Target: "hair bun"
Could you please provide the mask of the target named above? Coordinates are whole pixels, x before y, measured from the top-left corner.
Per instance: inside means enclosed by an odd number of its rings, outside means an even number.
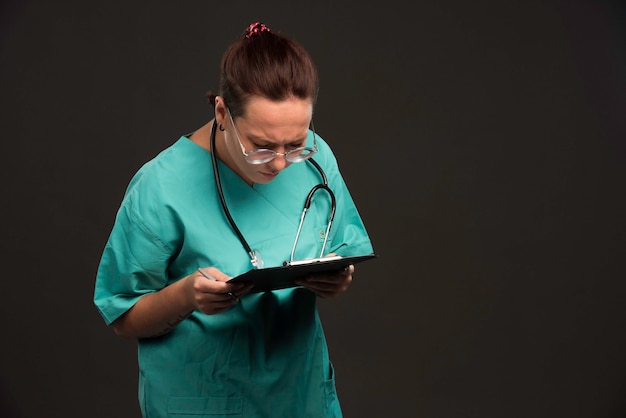
[[[264,24],[259,22],[256,22],[249,25],[245,32],[245,37],[249,39],[254,36],[259,34],[263,32],[271,32],[270,28],[268,27]]]

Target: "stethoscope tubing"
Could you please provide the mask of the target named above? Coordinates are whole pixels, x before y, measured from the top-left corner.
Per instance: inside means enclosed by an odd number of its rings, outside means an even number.
[[[319,190],[326,190],[331,199],[331,210],[329,214],[329,218],[324,236],[324,240],[319,257],[323,256],[336,210],[336,199],[334,194],[328,185],[326,184],[318,184],[311,189],[306,199],[295,238],[290,258],[293,263],[294,260],[295,252],[299,238],[306,214],[311,205],[314,194]],[[325,174],[317,162],[312,159],[308,159],[320,172],[325,182],[326,183],[326,178]]]
[[[217,122],[214,120],[211,130],[210,138],[211,154],[212,163],[214,174],[216,187],[222,208],[227,219],[246,251],[250,256],[252,261],[255,259],[255,253],[246,241],[231,215],[226,203],[222,188],[217,159],[217,152],[215,144],[215,138],[216,134]]]

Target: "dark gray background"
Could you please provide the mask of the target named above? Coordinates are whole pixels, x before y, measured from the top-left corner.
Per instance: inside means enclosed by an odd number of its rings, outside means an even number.
[[[23,1],[4,1],[0,7],[0,117],[2,188],[1,371],[0,410],[1,417],[138,417],[136,343],[119,339],[105,326],[92,303],[95,270],[126,185],[139,166],[188,131],[201,127],[212,115],[203,93],[216,87],[221,52],[251,22],[259,20],[302,41],[318,64],[322,85],[315,119],[317,131],[332,144],[380,258],[358,267],[352,287],[342,298],[320,303],[345,415],[352,417],[626,417],[625,197],[626,133],[626,12],[622,1],[387,1],[368,6],[361,2],[322,1],[301,3],[286,1]]]

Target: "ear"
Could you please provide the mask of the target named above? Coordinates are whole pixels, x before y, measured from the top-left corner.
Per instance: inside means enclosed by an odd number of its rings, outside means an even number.
[[[215,101],[215,118],[217,123],[220,124],[224,125],[227,117],[227,110],[222,97],[220,96],[216,96]]]

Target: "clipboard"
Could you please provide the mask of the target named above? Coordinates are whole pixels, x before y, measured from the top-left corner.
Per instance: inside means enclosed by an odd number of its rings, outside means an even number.
[[[347,266],[375,258],[377,254],[371,254],[356,256],[333,256],[287,262],[282,266],[259,269],[253,269],[246,272],[229,280],[228,283],[253,283],[254,286],[249,293],[255,293],[299,286],[294,283],[295,279],[307,276],[311,274],[338,271]]]

